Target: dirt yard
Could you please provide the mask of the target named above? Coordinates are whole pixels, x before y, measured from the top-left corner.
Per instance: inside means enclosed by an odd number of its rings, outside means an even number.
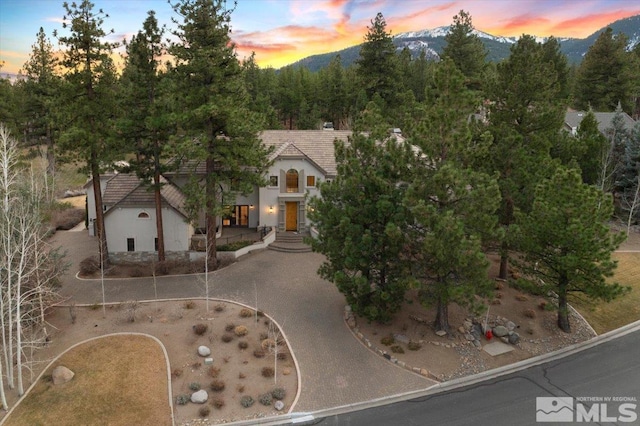
[[[203,299],[190,301],[156,302],[134,306],[123,304],[107,306],[105,318],[101,306],[53,309],[49,317],[51,341],[45,349],[36,354],[41,361],[48,361],[77,342],[93,337],[112,333],[129,331],[149,334],[158,338],[166,347],[171,367],[172,389],[176,424],[213,424],[286,413],[294,402],[298,389],[297,369],[290,351],[273,323],[263,314],[229,302],[209,301],[209,312]],[[275,398],[267,405],[261,404],[260,397],[277,388],[284,389],[284,408],[279,412],[274,409]],[[176,401],[192,394],[197,387],[208,391],[209,398],[206,404],[187,403],[181,406]],[[207,366],[204,358],[197,353],[200,345],[210,347],[213,364]],[[248,408],[244,408],[240,401],[243,396],[250,396],[255,402]],[[206,330],[199,336],[195,328],[199,324],[206,325]],[[210,414],[201,417],[199,410],[208,406]],[[138,353],[135,357],[155,356],[147,353]],[[281,345],[273,346],[274,339]]]

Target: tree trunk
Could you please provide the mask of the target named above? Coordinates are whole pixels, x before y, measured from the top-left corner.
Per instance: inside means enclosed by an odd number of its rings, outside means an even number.
[[[508,280],[509,259],[508,252],[508,246],[506,242],[503,242],[502,245],[500,259],[500,263],[499,278],[504,280]]]
[[[561,330],[567,333],[571,333],[571,329],[569,319],[569,312],[567,298],[567,294],[568,278],[565,274],[561,274],[559,278],[558,289],[558,321],[557,319],[558,326]]]
[[[206,168],[207,172],[206,183],[206,233],[207,255],[207,262],[208,270],[212,271],[217,269],[216,238],[217,218],[215,213],[217,200],[216,182],[213,176],[215,176],[215,167],[213,158],[209,157],[206,161]]]
[[[446,331],[448,334],[450,327],[448,320],[448,303],[445,302],[442,297],[438,297],[436,318],[434,324],[436,331]]]
[[[55,160],[54,145],[53,138],[50,125],[47,125],[46,129],[47,135],[46,134],[47,146],[47,151],[46,155],[47,161],[47,173],[50,177],[54,177],[56,169],[55,164]]]
[[[162,206],[162,202],[160,180],[160,175],[157,168],[154,174],[154,191],[155,199],[156,221],[157,240],[158,262],[165,262],[165,251],[163,229]]]
[[[99,253],[101,257],[101,263],[105,269],[109,264],[109,258],[104,218],[103,206],[100,179],[99,165],[96,153],[92,150],[91,157],[91,163],[92,183],[94,194],[96,217],[96,228],[99,246]]]

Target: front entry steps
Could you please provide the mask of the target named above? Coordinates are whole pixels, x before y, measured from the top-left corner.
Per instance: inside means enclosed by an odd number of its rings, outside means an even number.
[[[288,253],[304,253],[312,251],[310,246],[304,243],[304,238],[308,236],[308,234],[293,232],[276,232],[276,240],[268,246],[268,249]]]

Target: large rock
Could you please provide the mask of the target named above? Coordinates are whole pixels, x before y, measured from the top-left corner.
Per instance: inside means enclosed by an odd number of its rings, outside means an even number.
[[[279,400],[275,402],[274,407],[277,411],[281,411],[284,407],[284,403],[281,401]]]
[[[210,355],[211,353],[211,349],[206,346],[203,345],[198,347],[198,354],[203,357],[206,357]]]
[[[54,385],[63,384],[71,381],[75,374],[75,373],[66,367],[62,366],[56,366],[52,372],[52,380]]]
[[[519,343],[520,339],[520,337],[518,333],[514,332],[513,334],[509,335],[508,339],[509,341],[509,343],[514,344],[514,345]]]
[[[506,326],[509,331],[513,331],[516,327],[515,323],[511,322],[513,321],[508,321],[506,325]]]
[[[208,394],[206,390],[200,390],[196,392],[194,392],[191,396],[191,402],[193,403],[200,404],[204,404],[208,399]]]
[[[493,328],[493,332],[494,336],[499,337],[503,337],[508,335],[508,331],[507,327],[501,326],[497,326]]]

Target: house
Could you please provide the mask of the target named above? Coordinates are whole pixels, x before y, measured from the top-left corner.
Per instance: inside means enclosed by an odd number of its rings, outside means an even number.
[[[244,227],[248,228],[269,227],[281,232],[288,231],[307,233],[312,225],[307,215],[309,198],[320,194],[318,188],[320,182],[334,179],[337,173],[334,151],[334,142],[337,138],[346,142],[352,131],[322,130],[272,130],[262,132],[261,139],[266,146],[274,149],[271,155],[272,164],[266,175],[267,186],[257,188],[248,195],[237,195],[229,205],[228,214],[218,219],[222,236],[227,227]],[[109,254],[115,258],[137,260],[144,259],[155,253],[157,242],[154,195],[135,175],[127,174],[102,175],[101,185]],[[180,188],[184,183],[184,177],[176,174],[165,174],[162,190],[163,220],[167,257],[188,255],[192,239],[198,229],[187,222],[187,215],[183,208],[186,197]],[[93,188],[89,183],[87,189],[89,229],[90,235],[95,235],[94,228],[95,214]]]
[[[577,136],[577,131],[584,117],[588,113],[581,111],[566,111],[563,128],[573,136]],[[612,128],[612,121],[616,114],[616,112],[594,112],[594,114],[598,124],[598,130],[606,137],[608,129]],[[629,115],[624,112],[621,112],[625,127],[629,131],[633,129],[636,123]]]

